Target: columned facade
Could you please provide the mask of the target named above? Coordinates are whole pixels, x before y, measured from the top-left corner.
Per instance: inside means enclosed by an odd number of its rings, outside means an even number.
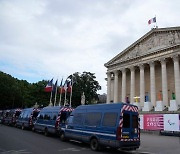
[[[161,72],[162,82],[162,90],[163,102],[165,106],[168,106],[168,95],[167,80],[167,74],[166,63],[165,59],[162,59],[161,62],[161,68],[162,74]]]
[[[155,108],[158,102],[162,102],[163,108],[164,109],[170,106],[170,101],[172,100],[176,102],[178,107],[180,104],[180,27],[174,27],[176,28],[153,29],[138,40],[107,63],[105,65],[107,68],[107,103],[114,102],[114,103],[123,102],[133,103],[138,102],[142,108],[146,102],[150,102]]]
[[[134,102],[135,92],[135,69],[133,65],[130,69],[131,71],[131,83],[130,86],[131,84],[130,90],[131,88],[130,93],[130,102]]]
[[[121,100],[122,102],[126,102],[126,69],[122,69],[121,72],[122,70],[122,95],[120,96],[122,96]]]
[[[118,101],[118,71],[116,71],[118,70],[114,71],[114,103],[117,103]]]
[[[150,87],[151,101],[152,105],[155,106],[156,104],[156,91],[155,76],[155,66],[154,62],[151,62],[149,63],[150,67]]]
[[[145,101],[145,86],[144,83],[145,85],[144,80],[144,66],[142,63],[140,66],[140,101],[141,107]]]
[[[180,103],[180,73],[179,69],[180,71],[179,64],[179,57],[178,56],[174,56],[173,58],[174,62],[174,74],[175,86],[175,90],[176,100],[179,105]]]
[[[109,71],[107,74],[107,103],[110,103],[111,99],[111,73]]]

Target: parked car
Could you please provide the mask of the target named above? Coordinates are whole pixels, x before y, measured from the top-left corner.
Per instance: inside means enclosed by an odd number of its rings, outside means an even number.
[[[60,123],[65,123],[66,120],[69,116],[73,109],[74,108],[69,107],[59,106],[53,106],[55,107],[47,106],[49,107],[44,107],[40,112],[37,118],[37,120],[34,125],[34,130],[37,131],[43,132],[47,137],[49,133],[54,134],[56,134],[58,132]]]
[[[138,107],[130,104],[122,103],[115,104],[108,104],[86,105],[82,105],[78,107],[72,112],[70,116],[67,120],[65,125],[60,125],[60,137],[62,141],[70,139],[81,141],[89,143],[92,150],[98,150],[102,147],[109,147],[133,150],[139,148],[140,144],[140,138],[139,117],[138,111]]]
[[[16,125],[16,121],[20,114],[22,110],[18,108],[16,109],[12,109],[7,111],[9,112],[6,112],[6,116],[4,118],[4,124],[11,125]]]
[[[22,129],[29,128],[27,129],[32,129],[34,125],[34,121],[35,122],[40,111],[40,109],[38,108],[27,108],[23,109],[20,115],[16,121],[16,126],[21,128]]]

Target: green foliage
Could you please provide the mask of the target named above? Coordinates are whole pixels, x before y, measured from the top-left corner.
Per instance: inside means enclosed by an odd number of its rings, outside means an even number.
[[[36,102],[41,105],[47,105],[49,100],[49,96],[44,91],[44,87],[45,87],[47,83],[48,82],[44,80],[37,83],[30,84],[25,80],[19,80],[7,74],[0,71],[0,109],[7,109],[19,107],[32,107]]]
[[[50,94],[45,92],[44,89],[48,82],[49,81],[43,80],[36,83],[29,83],[25,80],[19,80],[7,74],[0,71],[0,109],[7,109],[19,107],[32,107],[36,102],[40,105],[46,106],[49,104]],[[77,72],[67,78],[70,80],[73,79],[72,106],[75,107],[81,104],[81,96],[84,91],[84,93],[86,98],[85,100],[85,104],[91,104],[95,102],[98,98],[97,91],[101,89],[101,87],[97,81],[96,80],[94,73],[86,72],[84,72],[81,74]],[[71,94],[67,93],[67,99],[69,102],[70,95]],[[57,96],[57,103],[59,100],[59,93]],[[63,103],[64,96],[63,94],[62,97],[62,101]]]
[[[69,76],[70,79],[73,79],[73,84],[72,101],[72,106],[76,107],[77,106],[81,104],[81,97],[84,91],[85,99],[85,104],[91,104],[95,103],[96,100],[98,100],[98,96],[97,91],[102,89],[101,88],[101,87],[96,79],[95,74],[93,73],[88,72],[84,72],[81,74],[78,72],[77,72],[72,75]]]

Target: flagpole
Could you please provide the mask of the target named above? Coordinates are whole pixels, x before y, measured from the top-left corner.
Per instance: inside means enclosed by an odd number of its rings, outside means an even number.
[[[62,94],[61,96],[62,92],[62,87],[60,90],[60,94],[59,103],[59,107],[61,103],[61,98]]]
[[[62,88],[63,76],[60,84],[60,94],[59,103],[59,107],[61,105],[61,101],[62,93]]]
[[[155,14],[156,24],[156,28],[158,28],[157,23],[157,19]]]
[[[50,101],[50,106],[52,103],[52,91],[51,89]]]
[[[64,105],[65,107],[66,101],[66,94],[67,90],[65,90],[65,94]]]
[[[54,106],[56,105],[56,101],[57,91],[57,84],[56,82],[56,86],[55,95]]]
[[[71,87],[70,100],[70,106],[71,108],[71,104],[72,94],[73,82],[73,77],[72,75],[71,83]]]

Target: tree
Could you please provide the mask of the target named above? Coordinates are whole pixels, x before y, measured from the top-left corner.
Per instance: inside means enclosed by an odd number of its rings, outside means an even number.
[[[88,72],[84,72],[81,74],[78,72],[77,72],[72,75],[69,76],[69,79],[73,79],[73,84],[72,101],[72,106],[77,106],[81,104],[81,96],[84,91],[85,99],[85,104],[91,104],[98,100],[98,96],[97,91],[102,89],[101,88],[101,87],[96,79],[95,74],[93,73]]]

